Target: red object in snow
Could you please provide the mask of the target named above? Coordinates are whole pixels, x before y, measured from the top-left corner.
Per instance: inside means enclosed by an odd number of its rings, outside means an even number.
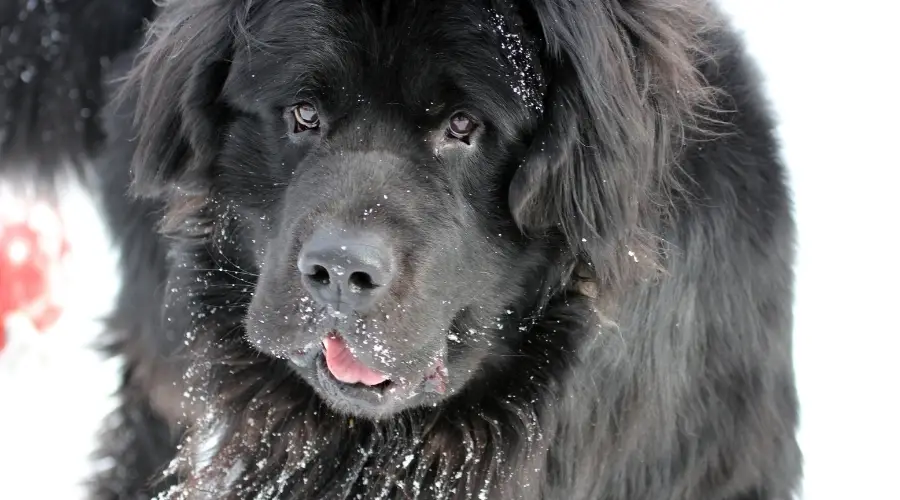
[[[48,207],[39,205],[29,210],[24,218],[15,220],[4,220],[0,214],[0,351],[6,343],[4,326],[11,317],[18,315],[32,322],[37,331],[42,332],[54,324],[61,314],[61,306],[56,298],[62,261],[69,248],[63,236],[61,221],[56,213]]]

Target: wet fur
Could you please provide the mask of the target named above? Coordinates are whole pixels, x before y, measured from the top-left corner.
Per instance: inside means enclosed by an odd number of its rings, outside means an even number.
[[[218,498],[457,498],[632,499],[787,500],[798,485],[801,459],[794,436],[797,412],[791,356],[793,221],[771,118],[752,67],[739,42],[713,9],[699,1],[493,2],[493,7],[536,45],[545,84],[542,115],[504,153],[521,158],[521,167],[507,172],[502,200],[481,200],[501,226],[540,243],[534,259],[520,264],[542,272],[519,279],[509,317],[496,332],[479,378],[437,408],[418,408],[378,422],[337,414],[280,362],[260,354],[245,341],[246,313],[256,269],[251,226],[237,209],[261,204],[258,178],[225,178],[216,166],[233,112],[219,97],[238,51],[252,51],[263,19],[301,18],[314,2],[191,0],[164,5],[143,51],[119,58],[109,70],[122,101],[110,110],[101,154],[91,134],[44,149],[94,161],[111,226],[123,249],[124,289],[111,324],[111,349],[127,359],[122,408],[112,419],[102,454],[116,465],[94,481],[96,498],[144,498],[179,483],[173,493]],[[38,132],[49,122],[6,121],[6,152],[39,156]],[[146,11],[106,11],[101,33],[133,25]],[[37,100],[49,99],[46,72],[29,86],[17,86]],[[74,70],[104,56],[96,47],[82,58],[58,60]],[[95,86],[98,72],[69,84],[80,89]],[[173,460],[177,441],[186,444],[167,476],[158,474]],[[122,50],[136,44],[136,37],[117,44]],[[5,92],[6,112],[18,112]],[[64,110],[52,123],[68,123]]]

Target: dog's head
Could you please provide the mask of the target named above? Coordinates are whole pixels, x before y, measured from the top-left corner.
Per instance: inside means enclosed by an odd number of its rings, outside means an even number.
[[[576,275],[609,290],[633,277],[655,254],[651,235],[670,183],[671,142],[689,120],[702,88],[694,70],[697,20],[685,9],[661,0],[584,2],[504,1],[254,1],[171,1],[155,24],[148,47],[125,88],[137,93],[135,192],[167,200],[177,227],[197,223],[184,214],[204,211],[219,224],[203,238],[240,270],[218,277],[245,294],[244,338],[256,349],[293,367],[333,408],[376,418],[410,407],[436,403],[460,391],[487,370],[507,363],[549,295],[567,288]]]

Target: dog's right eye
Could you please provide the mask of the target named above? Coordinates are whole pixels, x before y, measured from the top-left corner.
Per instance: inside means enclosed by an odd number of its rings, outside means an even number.
[[[304,101],[297,104],[293,107],[292,113],[294,120],[294,132],[298,133],[318,128],[319,126],[319,117],[317,109],[313,104]]]

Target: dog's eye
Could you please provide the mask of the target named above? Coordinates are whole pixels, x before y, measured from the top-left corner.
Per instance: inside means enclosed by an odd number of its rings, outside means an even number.
[[[453,115],[450,119],[449,127],[448,128],[450,135],[457,139],[465,141],[474,131],[477,127],[476,121],[471,117],[464,113],[460,112]]]
[[[308,102],[301,102],[293,107],[293,115],[295,123],[295,132],[299,133],[308,130],[319,128],[319,117],[318,112],[315,106]]]

